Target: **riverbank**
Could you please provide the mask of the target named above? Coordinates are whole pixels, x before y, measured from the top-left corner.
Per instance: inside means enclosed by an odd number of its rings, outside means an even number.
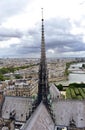
[[[85,62],[76,63],[74,62],[70,62],[66,64],[65,77],[60,78],[56,80],[56,84],[58,85],[59,84],[63,84],[61,85],[67,86],[71,83],[85,83],[85,73],[80,73],[82,74],[78,73],[78,68],[81,68],[82,64],[84,64]],[[70,69],[72,68],[72,70],[75,69],[75,73],[72,73]],[[85,72],[85,71],[84,70],[84,72]]]
[[[67,77],[56,77],[58,78],[53,78],[49,79],[49,82],[55,82],[66,81],[67,79]]]

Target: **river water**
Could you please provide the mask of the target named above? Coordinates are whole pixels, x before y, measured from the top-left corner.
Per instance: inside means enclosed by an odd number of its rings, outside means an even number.
[[[70,65],[69,71],[71,71],[71,73],[69,73],[68,78],[68,80],[66,81],[57,82],[56,84],[62,84],[67,86],[68,84],[73,83],[81,83],[81,82],[85,83],[85,71],[81,69],[82,64],[85,64],[85,63],[78,63]]]
[[[81,69],[82,65],[83,64],[85,64],[85,63],[77,63],[78,64],[74,64],[70,65],[70,68],[69,69],[72,73],[69,74],[68,79],[69,84],[70,83],[75,83],[73,82],[79,83],[84,82],[85,84],[85,71]]]

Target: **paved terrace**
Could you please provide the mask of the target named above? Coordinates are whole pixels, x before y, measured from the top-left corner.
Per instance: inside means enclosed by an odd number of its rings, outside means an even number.
[[[14,110],[16,114],[15,117],[16,121],[24,121],[22,122],[26,121],[26,116],[29,115],[29,108],[33,107],[31,106],[32,102],[32,99],[31,98],[21,97],[16,97],[6,96],[5,99],[2,110],[2,117],[5,119],[9,119],[10,117],[10,112],[12,112]]]
[[[30,118],[27,122],[22,130],[54,130],[54,124],[50,116],[50,115],[47,110],[44,104],[41,102],[41,103]]]

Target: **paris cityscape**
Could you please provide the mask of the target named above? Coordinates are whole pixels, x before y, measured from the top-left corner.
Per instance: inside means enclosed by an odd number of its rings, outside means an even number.
[[[8,130],[25,130],[25,126],[25,123],[31,118],[30,113],[32,113],[33,103],[35,100],[37,96],[38,90],[38,81],[39,65],[40,59],[36,58],[32,59],[28,58],[9,58],[5,59],[0,59],[0,99],[1,109],[0,128]],[[58,59],[52,58],[48,59],[47,60],[47,64],[49,72],[48,71],[48,76],[49,86],[51,98],[53,104],[53,108],[52,108],[56,117],[56,125],[57,123],[59,124],[55,126],[56,128],[54,129],[61,129],[59,130],[66,129],[68,129],[75,130],[80,129],[75,127],[79,127],[83,130],[85,126],[84,120],[85,114],[84,116],[85,98],[85,87],[84,80],[83,78],[79,79],[78,76],[76,79],[76,75],[81,77],[81,75],[85,76],[85,70],[83,66],[81,65],[85,63],[85,58],[64,58]],[[54,126],[53,124],[49,125],[50,121],[46,124],[46,120],[44,118],[45,124],[43,126],[43,122],[41,125],[41,130],[46,128],[44,127],[50,127],[48,128],[53,129],[55,128],[50,128]],[[10,128],[11,123],[14,123],[15,120],[15,127]],[[10,112],[14,113],[14,118],[10,116]],[[44,109],[42,105],[42,114],[44,114],[45,108]],[[50,120],[50,116],[49,119],[47,113],[44,117]],[[26,130],[29,130],[30,130],[28,126],[28,129],[26,127]],[[70,116],[67,116],[69,112]],[[43,117],[41,117],[41,120],[43,120]],[[61,113],[65,114],[66,115],[62,115]],[[35,122],[39,121],[37,119]],[[73,121],[71,120],[75,121],[77,122],[71,122]],[[30,126],[30,123],[27,125]],[[69,67],[67,67],[68,65],[69,63]],[[73,81],[73,77],[74,75],[74,79]],[[37,127],[36,129],[38,129],[38,125]],[[31,128],[31,129],[35,129],[35,128]],[[63,111],[62,109],[63,106]]]
[[[50,2],[47,0],[47,4],[45,0],[37,0],[27,1],[21,0],[21,3],[16,0],[6,2],[6,0],[3,0],[3,2],[0,2],[1,13],[0,14],[1,18],[0,27],[0,130],[85,130],[85,30],[84,32],[85,25],[84,21],[85,21],[84,15],[85,7],[85,1],[81,0],[64,0],[62,3],[62,0],[58,1],[54,0],[54,2],[51,0]],[[46,8],[47,10],[43,9]]]

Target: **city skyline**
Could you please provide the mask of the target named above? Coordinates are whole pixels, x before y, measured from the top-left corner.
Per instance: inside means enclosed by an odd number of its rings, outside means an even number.
[[[0,56],[1,58],[6,57],[32,57],[37,58],[35,57],[40,57],[41,34],[40,32],[41,30],[41,9],[43,6],[44,10],[45,28],[45,35],[46,49],[47,57],[84,57],[85,53],[85,12],[85,1],[83,0],[52,0],[48,1],[42,0],[23,0],[19,1],[15,0],[11,1],[12,0],[5,1],[7,0],[2,0],[4,1],[0,1],[0,10],[1,8],[0,17],[1,18],[0,25]]]

